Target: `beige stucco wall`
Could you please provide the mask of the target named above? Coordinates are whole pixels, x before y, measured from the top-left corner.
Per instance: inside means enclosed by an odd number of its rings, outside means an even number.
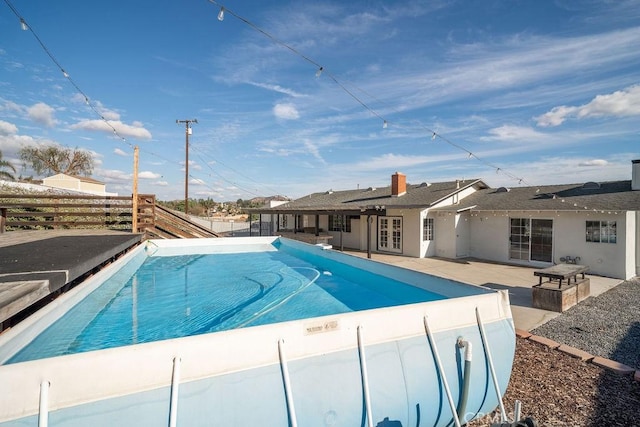
[[[437,212],[434,225],[435,231],[435,256],[441,257],[452,258],[456,258],[455,240],[456,242],[455,233],[455,213],[451,212]]]
[[[345,248],[356,249],[363,249],[360,245],[362,232],[361,227],[361,222],[366,222],[366,217],[362,217],[365,218],[361,221],[360,219],[350,219],[351,227],[351,232],[342,232],[342,244]],[[329,235],[333,236],[332,243],[335,247],[340,248],[340,231],[328,231]],[[328,230],[328,216],[327,218],[327,224],[321,227]]]
[[[43,184],[47,186],[57,188],[83,192],[98,195],[106,195],[106,186],[103,184],[83,181],[77,178],[63,174],[57,174],[43,179]]]
[[[635,213],[607,213],[603,214],[590,212],[523,212],[503,213],[479,212],[470,218],[470,256],[493,261],[515,263],[541,267],[551,265],[546,263],[513,260],[509,258],[509,217],[520,218],[553,219],[553,261],[560,264],[560,258],[565,256],[580,257],[580,264],[589,265],[591,273],[615,278],[626,279],[633,277],[636,273],[635,244],[636,226],[634,218]],[[616,221],[617,229],[617,243],[592,243],[585,240],[587,220],[608,221]]]

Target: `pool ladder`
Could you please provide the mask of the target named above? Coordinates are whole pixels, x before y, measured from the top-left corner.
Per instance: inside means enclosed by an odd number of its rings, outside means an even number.
[[[363,335],[364,327],[360,324],[357,328],[357,341],[363,392],[367,423],[367,427],[374,427],[373,422],[369,383],[366,360],[366,353]],[[424,315],[423,320],[425,330],[436,364],[436,368],[444,388],[455,426],[460,427],[460,421],[440,358],[438,349],[429,324],[428,316]],[[285,348],[285,341],[281,339],[277,342],[278,348],[279,361],[282,374],[288,416],[291,427],[298,426]],[[501,423],[507,422],[506,415],[499,384],[497,378],[493,361],[483,322],[478,308],[476,308],[476,318],[483,346],[485,356],[488,363],[494,389],[499,403]],[[177,356],[173,359],[171,386],[170,390],[169,427],[177,427],[178,402],[181,366],[181,358]],[[48,401],[50,382],[45,380],[40,383],[40,391],[38,427],[48,427]],[[516,400],[515,420],[520,419],[520,402]]]

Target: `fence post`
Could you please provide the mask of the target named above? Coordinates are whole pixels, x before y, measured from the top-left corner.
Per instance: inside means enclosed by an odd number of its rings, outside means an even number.
[[[6,228],[6,222],[7,212],[7,208],[0,208],[0,233],[4,233]]]

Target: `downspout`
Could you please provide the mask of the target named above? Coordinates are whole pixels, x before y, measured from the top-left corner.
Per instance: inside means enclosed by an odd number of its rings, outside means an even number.
[[[472,346],[471,342],[464,340],[460,336],[457,341],[457,347],[465,349],[464,358],[464,367],[462,389],[461,396],[456,409],[457,414],[459,419],[464,420],[464,416],[468,399],[470,384],[470,376],[472,356]]]

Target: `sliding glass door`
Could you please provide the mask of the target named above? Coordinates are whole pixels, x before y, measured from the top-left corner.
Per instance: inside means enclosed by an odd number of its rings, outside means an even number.
[[[547,219],[515,218],[510,218],[510,238],[509,259],[533,261],[552,262],[553,258],[552,242],[553,232],[553,220]]]

